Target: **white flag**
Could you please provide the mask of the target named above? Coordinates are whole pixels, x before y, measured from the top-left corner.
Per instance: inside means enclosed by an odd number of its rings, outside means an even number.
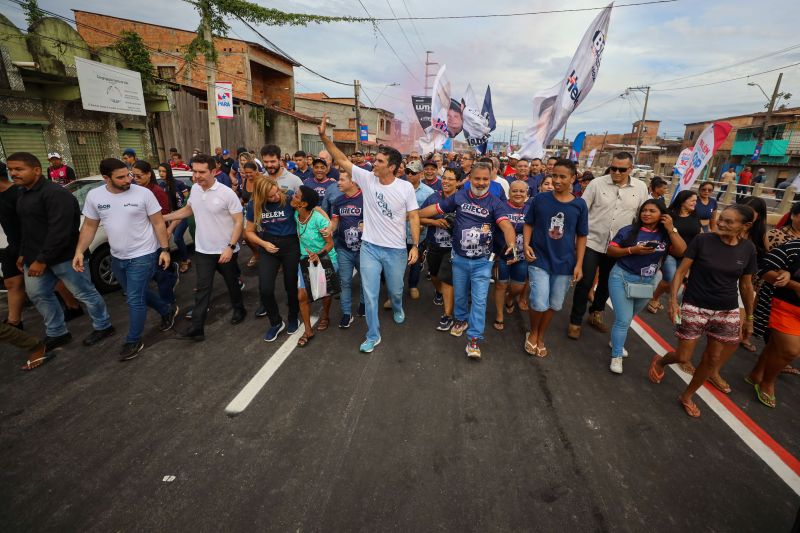
[[[442,65],[437,74],[432,88],[431,103],[431,125],[425,129],[425,137],[419,138],[420,153],[427,154],[441,149],[449,137],[447,126],[448,109],[450,108],[450,93],[451,95],[450,83],[446,76],[446,65]]]
[[[535,94],[533,100],[533,125],[527,130],[519,152],[524,158],[544,158],[545,148],[564,126],[570,115],[586,97],[590,91],[597,77],[606,40],[613,2],[600,12],[585,33],[563,79],[553,86]]]

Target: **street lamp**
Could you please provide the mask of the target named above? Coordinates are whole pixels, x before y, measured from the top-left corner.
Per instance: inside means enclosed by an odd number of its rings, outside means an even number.
[[[748,82],[747,85],[750,86],[754,86],[759,88],[764,96],[767,100],[768,103],[770,100],[770,98],[759,84],[754,82]]]
[[[383,87],[381,91],[375,99],[373,103],[374,103],[376,106],[378,101],[388,87],[392,87],[399,86],[400,84],[396,82],[387,85]]]

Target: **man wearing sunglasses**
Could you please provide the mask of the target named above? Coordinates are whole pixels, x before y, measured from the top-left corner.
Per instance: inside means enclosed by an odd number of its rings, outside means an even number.
[[[581,333],[581,326],[595,278],[595,273],[599,270],[597,286],[590,310],[589,325],[606,334],[609,330],[603,321],[603,312],[609,295],[608,284],[609,274],[616,261],[605,253],[609,242],[621,228],[632,223],[640,207],[648,197],[648,191],[644,182],[630,176],[633,165],[633,156],[626,152],[619,152],[613,156],[608,175],[598,177],[589,183],[582,195],[588,207],[589,213],[588,225],[589,231],[586,249],[582,264],[583,277],[575,287],[569,325],[567,334],[569,338],[578,339]]]

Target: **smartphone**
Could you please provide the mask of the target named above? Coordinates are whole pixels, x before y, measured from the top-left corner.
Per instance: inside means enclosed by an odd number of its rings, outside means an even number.
[[[643,244],[644,247],[653,249],[657,248],[660,243],[658,242],[660,241],[648,241],[644,243]]]

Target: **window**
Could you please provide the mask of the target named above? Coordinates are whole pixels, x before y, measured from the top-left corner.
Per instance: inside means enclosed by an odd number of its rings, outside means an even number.
[[[356,129],[356,123],[355,118],[352,118],[348,119],[348,129]]]
[[[695,133],[694,131],[690,131],[689,134],[688,140],[693,140],[694,138]]]
[[[388,121],[387,119],[386,124],[385,133],[388,135],[392,134],[391,133],[391,121]]]
[[[384,119],[381,118],[380,121],[379,131],[384,131],[385,129],[385,123]]]
[[[158,77],[170,81],[174,81],[176,76],[176,68],[173,66],[157,66]]]

